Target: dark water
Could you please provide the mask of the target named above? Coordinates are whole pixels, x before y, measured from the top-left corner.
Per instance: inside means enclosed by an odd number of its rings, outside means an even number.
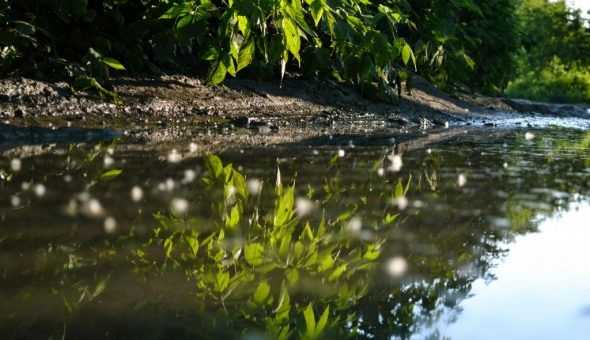
[[[186,157],[195,146],[178,146],[178,152],[139,151],[116,143],[54,147],[35,156],[16,158],[8,154],[0,158],[0,330],[1,339],[346,339],[588,339],[590,332],[590,202],[590,133],[561,127],[532,130],[502,130],[450,133],[441,140],[421,139],[394,145],[391,137],[318,139],[307,145],[291,145],[258,150],[238,150],[205,159]]]

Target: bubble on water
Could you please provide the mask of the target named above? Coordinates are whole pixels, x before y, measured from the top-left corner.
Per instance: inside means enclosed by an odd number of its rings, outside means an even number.
[[[22,162],[20,159],[16,158],[14,159],[12,159],[10,163],[10,167],[13,172],[19,172],[22,168]]]
[[[132,201],[137,202],[141,201],[143,198],[143,192],[142,188],[138,186],[134,186],[131,190],[130,194],[131,196]]]
[[[387,157],[390,160],[391,164],[388,170],[392,172],[400,172],[403,166],[403,161],[401,155],[393,153]]]
[[[346,153],[345,150],[341,149],[339,149],[338,152],[338,157],[342,158],[343,157],[344,157]]]
[[[319,151],[314,149],[312,152],[312,154],[316,156],[319,155]]]
[[[69,183],[72,181],[72,176],[68,174],[69,175],[64,175],[63,180],[64,178],[64,182]]]
[[[346,228],[346,230],[351,233],[356,234],[360,233],[362,228],[362,219],[359,217],[354,217],[347,223]]]
[[[191,169],[188,169],[184,171],[184,177],[182,181],[182,183],[186,184],[194,182],[194,181],[196,178],[196,171],[195,171]]]
[[[533,140],[535,138],[535,134],[531,132],[526,132],[525,135],[525,139],[531,141],[529,140]]]
[[[196,153],[198,150],[198,145],[195,143],[193,142],[189,144],[189,152],[192,153]]]
[[[458,186],[461,187],[465,186],[467,179],[465,175],[463,174],[459,174],[457,181]]]
[[[176,185],[175,181],[171,178],[167,178],[165,182],[161,183],[163,190],[160,191],[173,191]]]
[[[261,192],[262,188],[262,181],[257,179],[249,179],[247,182],[247,187],[249,192],[253,195],[257,195]]]
[[[106,168],[110,168],[114,163],[114,159],[108,155],[107,154],[104,158],[104,167]]]
[[[394,205],[400,210],[404,210],[408,207],[409,203],[406,197],[404,196],[400,196],[402,197],[397,197],[393,199],[393,205]]]
[[[90,193],[86,191],[85,191],[78,194],[77,197],[81,202],[87,202],[89,201],[91,197],[90,198]]]
[[[432,149],[429,148],[426,150],[427,154],[432,154]]]
[[[113,147],[109,147],[108,149],[107,147],[107,153],[112,156],[112,154],[113,156],[115,151]]]
[[[302,197],[298,197],[295,204],[296,208],[296,212],[299,217],[303,217],[306,216],[312,212],[314,208],[314,203],[310,200],[306,198]]]
[[[408,267],[408,265],[406,259],[402,257],[398,256],[390,259],[386,262],[385,267],[387,274],[394,278],[399,278],[405,275],[407,271]]]
[[[170,208],[173,214],[178,215],[183,215],[187,212],[189,207],[189,203],[186,199],[180,198],[175,198],[171,201]]]
[[[444,123],[445,128],[449,128],[450,127],[450,123],[447,121],[445,121],[445,125]]]
[[[412,202],[412,206],[415,208],[419,209],[424,207],[425,203],[419,200],[416,200]]]
[[[19,196],[15,195],[14,194],[11,198],[11,205],[16,208],[17,206],[18,208],[21,204],[21,200]]]
[[[377,172],[378,176],[383,177],[385,173],[385,169],[384,168],[381,168],[377,169]]]
[[[172,149],[167,156],[167,161],[170,163],[178,163],[182,160],[182,156],[176,149]]]
[[[71,199],[65,207],[64,210],[65,214],[71,217],[73,217],[77,215],[78,211],[78,204],[75,199]]]
[[[503,163],[503,168],[506,168],[504,169],[508,168],[508,163],[506,162]]]
[[[111,234],[115,233],[117,228],[117,224],[116,220],[112,217],[111,218],[110,216],[106,218],[104,222],[104,229],[107,234]]]
[[[30,189],[31,187],[31,183],[26,181],[21,183],[21,189],[24,191],[26,191]]]
[[[91,217],[99,217],[104,215],[104,210],[101,203],[96,199],[89,199],[85,204],[84,203],[83,212],[87,215]]]
[[[42,184],[36,184],[33,189],[36,196],[40,198],[44,196],[46,193],[46,187]]]

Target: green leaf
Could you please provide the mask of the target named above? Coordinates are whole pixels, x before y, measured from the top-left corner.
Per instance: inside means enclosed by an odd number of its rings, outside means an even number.
[[[216,291],[221,292],[223,292],[228,286],[230,282],[230,274],[227,272],[220,272],[216,274],[215,283],[215,287]]]
[[[118,70],[126,70],[126,69],[122,64],[122,63],[117,60],[113,58],[107,57],[103,57],[101,60],[102,63],[108,66],[113,69]]]
[[[103,181],[106,181],[111,180],[117,177],[123,173],[123,170],[119,169],[112,169],[105,172],[101,175],[99,179]]]
[[[300,54],[299,54],[301,46],[301,42],[300,38],[299,31],[296,25],[291,19],[287,18],[283,18],[281,22],[282,26],[285,43],[289,52],[300,62]]]
[[[205,166],[209,172],[210,173],[215,177],[217,178],[221,176],[223,172],[223,164],[221,160],[218,156],[214,155],[208,155],[205,159]]]
[[[269,297],[271,288],[267,281],[262,281],[258,286],[254,294],[254,302],[259,305],[263,304],[267,299]]]
[[[199,246],[199,241],[197,235],[192,235],[188,236],[189,235],[185,236],[185,240],[189,246],[191,250],[192,255],[195,256],[198,254]]]
[[[236,204],[237,205],[234,205],[227,219],[226,220],[226,227],[229,229],[233,229],[239,224],[241,215],[241,211],[240,206]]]
[[[321,316],[320,319],[317,324],[316,329],[316,336],[320,336],[326,328],[329,317],[330,312],[330,308],[331,307],[327,306]]]
[[[294,188],[295,187],[291,186],[281,194],[277,201],[276,208],[274,215],[274,220],[273,225],[276,227],[280,227],[285,225],[293,218],[294,214]]]
[[[406,44],[402,49],[402,60],[405,65],[407,65],[410,59],[411,55],[411,50],[410,46]]]
[[[209,79],[209,83],[213,85],[217,85],[223,82],[225,79],[228,71],[226,65],[225,67],[225,63],[220,60],[218,60],[214,65],[208,79]]]
[[[306,334],[311,337],[315,337],[314,336],[316,332],[316,325],[315,314],[314,312],[312,303],[310,303],[304,311],[303,314],[305,322],[306,328]]]
[[[321,0],[314,0],[311,4],[310,6],[311,12],[312,17],[316,26],[318,26],[321,20],[322,16],[324,12],[324,8],[323,1]]]
[[[264,246],[259,243],[250,243],[245,246],[244,253],[246,261],[251,265],[255,267],[261,265],[264,261]]]
[[[255,46],[254,39],[250,39],[246,45],[241,48],[239,55],[237,69],[236,71],[238,72],[251,64],[253,60],[255,52]]]

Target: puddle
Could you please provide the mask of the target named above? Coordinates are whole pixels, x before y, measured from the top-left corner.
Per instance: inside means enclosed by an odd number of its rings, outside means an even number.
[[[0,333],[3,339],[53,338],[196,339],[289,339],[308,338],[407,339],[438,338],[469,339],[496,336],[507,339],[536,338],[582,338],[588,333],[587,312],[590,299],[584,241],[587,237],[586,217],[590,211],[590,134],[582,130],[550,127],[540,129],[449,130],[435,138],[402,139],[337,136],[337,143],[319,139],[300,144],[231,151],[204,159],[189,157],[193,145],[177,145],[176,152],[134,149],[110,141],[99,144],[55,145],[47,152],[20,158],[0,156],[0,307]]]

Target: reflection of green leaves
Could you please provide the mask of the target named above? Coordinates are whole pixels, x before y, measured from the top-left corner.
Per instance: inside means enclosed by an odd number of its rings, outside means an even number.
[[[119,176],[123,173],[123,170],[119,169],[112,169],[103,173],[99,178],[100,180],[105,181],[111,180]]]
[[[264,247],[262,244],[258,243],[250,243],[252,244],[247,244],[244,249],[245,257],[246,261],[251,265],[254,266],[258,266],[262,264],[264,260]]]

